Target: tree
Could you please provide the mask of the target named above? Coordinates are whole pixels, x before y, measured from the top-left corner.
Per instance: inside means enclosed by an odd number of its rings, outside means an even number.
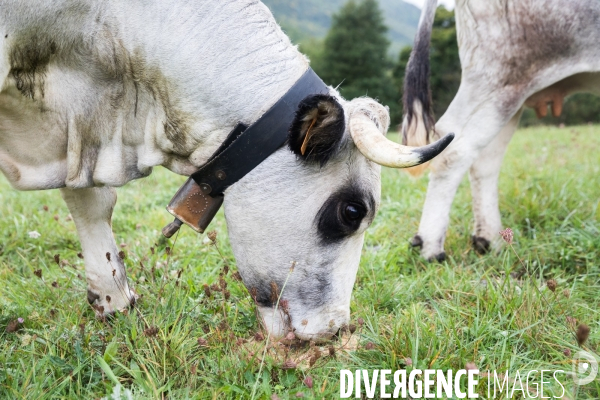
[[[399,109],[397,92],[394,88],[390,72],[391,64],[387,57],[388,50],[390,43],[386,37],[387,29],[384,23],[383,17],[376,0],[363,0],[357,1],[351,0],[342,7],[338,13],[333,16],[332,25],[324,41],[322,53],[317,57],[313,59],[313,68],[326,83],[335,87],[339,85],[340,94],[348,99],[368,95],[389,106],[392,111]]]
[[[434,114],[438,118],[445,112],[458,90],[461,77],[461,68],[458,50],[454,12],[440,6],[436,11],[431,37],[430,54],[430,82],[432,93]],[[411,47],[405,47],[401,52],[397,63],[394,68],[393,76],[401,98],[405,70],[410,55]]]

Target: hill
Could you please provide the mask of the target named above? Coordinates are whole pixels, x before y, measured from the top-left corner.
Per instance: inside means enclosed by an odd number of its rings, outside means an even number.
[[[326,35],[331,23],[331,16],[338,11],[347,0],[331,0],[327,1],[317,0],[262,0],[273,12],[275,17],[285,31],[295,43],[302,43],[312,38],[320,39]],[[392,44],[390,51],[394,54],[398,54],[400,49],[406,45],[412,44],[420,16],[420,10],[415,6],[400,0],[378,0],[385,17],[386,24],[389,28],[388,37]]]

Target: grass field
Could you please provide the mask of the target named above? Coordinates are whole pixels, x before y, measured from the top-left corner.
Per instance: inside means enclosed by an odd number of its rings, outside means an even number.
[[[83,265],[75,229],[58,191],[24,193],[12,190],[4,178],[0,176],[0,399],[128,397],[139,398],[250,398],[254,388],[256,399],[295,398],[299,392],[306,398],[330,399],[339,397],[339,369],[460,369],[473,362],[480,370],[508,371],[512,377],[516,371],[571,369],[571,354],[583,349],[600,358],[600,156],[600,126],[583,126],[579,127],[519,129],[510,146],[501,177],[501,209],[505,225],[515,231],[514,252],[508,247],[499,254],[480,256],[469,249],[472,220],[468,179],[464,180],[454,204],[446,247],[449,258],[444,264],[427,264],[407,244],[416,231],[428,179],[414,181],[401,171],[383,169],[382,207],[367,235],[352,302],[352,321],[364,320],[351,339],[357,339],[358,349],[349,352],[342,348],[346,342],[334,341],[321,348],[290,349],[280,346],[268,347],[260,375],[259,370],[266,341],[254,338],[260,330],[252,300],[241,283],[232,278],[235,267],[221,210],[211,227],[218,232],[218,249],[189,229],[182,229],[175,245],[164,240],[159,231],[170,219],[164,208],[184,179],[159,168],[150,177],[122,187],[112,223],[118,243],[124,248],[131,284],[142,297],[137,310],[105,322],[96,318],[87,304]],[[563,375],[567,399],[600,399],[600,379],[578,388]],[[218,282],[225,263],[232,267],[226,278],[231,296],[227,300],[220,291],[207,298],[202,285]],[[589,339],[580,347],[574,334],[578,322],[591,327]],[[7,332],[8,325],[22,317],[17,332]],[[559,287],[553,292],[546,286],[547,279],[555,279]],[[298,364],[296,368],[283,369],[288,358]],[[559,386],[550,385],[556,396],[562,393]],[[31,231],[40,232],[41,238],[29,238]],[[483,394],[488,381],[481,379],[480,388]],[[166,255],[166,246],[172,247],[171,256]],[[42,269],[41,279],[33,272]]]

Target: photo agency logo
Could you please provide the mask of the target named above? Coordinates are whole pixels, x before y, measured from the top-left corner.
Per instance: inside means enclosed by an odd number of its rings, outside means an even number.
[[[355,370],[340,370],[340,398],[372,398],[430,399],[443,397],[465,399],[488,398],[512,398],[516,393],[529,398],[560,399],[566,394],[565,382],[569,374],[575,385],[584,386],[594,381],[598,376],[598,361],[593,354],[583,351],[574,354],[571,371],[557,370],[538,370],[507,372],[488,371],[481,376],[478,369],[451,371],[415,369],[409,372],[405,370]],[[480,378],[487,379],[487,393],[477,393]],[[558,396],[554,394],[553,387],[563,392]]]
[[[369,399],[402,398],[420,399],[425,398],[440,398],[444,397],[465,399],[480,398],[475,390],[478,384],[479,371],[475,369],[452,371],[414,369],[409,372],[405,370],[356,370],[354,374],[351,370],[340,370],[340,398],[348,398],[353,397],[360,398],[365,397]]]
[[[585,351],[580,351],[575,354],[572,363],[572,371],[571,373],[575,384],[581,386],[586,385],[594,381],[598,375],[598,368],[599,370],[598,362],[593,355]]]

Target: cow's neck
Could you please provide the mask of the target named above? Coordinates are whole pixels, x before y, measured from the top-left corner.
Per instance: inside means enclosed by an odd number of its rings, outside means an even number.
[[[160,1],[151,5],[134,2],[119,2],[112,11],[119,22],[119,30],[130,58],[132,75],[139,84],[137,90],[145,90],[149,104],[158,105],[160,119],[164,121],[164,129],[157,129],[157,143],[162,143],[161,150],[176,155],[164,165],[177,172],[187,174],[206,161],[235,125],[240,122],[247,124],[254,122],[280,98],[308,68],[308,63],[280,29],[264,5],[258,1],[217,0],[201,2],[179,2],[177,6]],[[181,169],[183,160],[188,165]],[[141,16],[132,20],[131,15]]]
[[[0,132],[12,133],[0,137],[0,167],[17,188],[34,189],[65,186],[82,187],[100,184],[115,186],[148,174],[153,166],[163,165],[177,173],[190,174],[210,156],[238,122],[249,124],[254,121],[286,92],[308,67],[308,63],[276,25],[268,10],[259,1],[217,0],[198,2],[175,1],[150,3],[137,1],[84,3],[79,7],[72,1],[65,5],[59,2],[49,2],[42,5],[24,2],[12,16],[4,16],[9,38],[1,49],[12,63],[5,71],[0,64],[0,78],[6,83],[0,97],[0,113],[11,118],[0,118]],[[29,155],[32,143],[40,144],[40,155],[33,160]],[[20,67],[24,78],[19,83],[13,72]],[[33,60],[36,68],[27,70]]]

